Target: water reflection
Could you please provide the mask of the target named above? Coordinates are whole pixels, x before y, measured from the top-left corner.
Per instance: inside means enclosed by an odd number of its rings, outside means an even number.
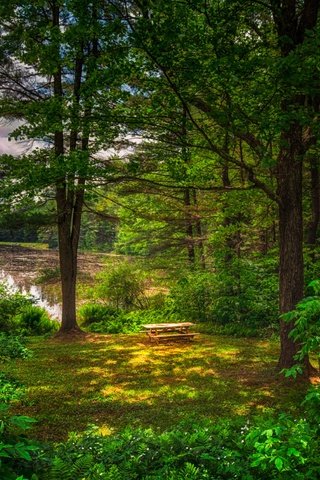
[[[57,303],[53,300],[49,300],[45,293],[44,294],[41,286],[35,285],[23,285],[19,286],[11,274],[7,274],[3,269],[0,273],[0,282],[5,284],[10,292],[14,293],[19,292],[25,295],[33,297],[35,305],[39,306],[43,308],[49,313],[50,317],[56,320],[61,321],[61,305]]]

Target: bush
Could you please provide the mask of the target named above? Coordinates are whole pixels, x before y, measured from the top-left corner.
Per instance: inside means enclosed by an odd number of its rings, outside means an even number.
[[[35,420],[29,417],[18,415],[11,415],[9,412],[9,406],[5,403],[0,402],[0,476],[1,480],[26,480],[29,478],[38,478],[33,475],[35,464],[35,457],[40,453],[40,446],[35,442],[24,437],[25,431],[29,429]]]
[[[179,317],[189,321],[209,322],[219,325],[243,325],[251,331],[257,331],[261,328],[269,328],[277,324],[278,304],[277,294],[278,290],[277,278],[275,274],[275,266],[273,262],[252,262],[248,260],[236,259],[230,265],[228,270],[221,269],[216,272],[193,272],[183,277],[171,291],[170,296],[173,303],[174,310]]]
[[[301,348],[295,357],[296,365],[286,371],[286,376],[295,376],[303,371],[303,360],[307,355],[312,354],[317,357],[319,368],[320,371],[320,337],[319,333],[320,325],[320,280],[314,280],[308,286],[308,292],[310,295],[303,299],[297,304],[296,309],[282,315],[281,318],[288,322],[293,322],[294,326],[289,335],[296,342],[301,345]]]
[[[0,285],[0,331],[8,332],[12,331],[13,327],[12,318],[16,315],[24,308],[32,304],[32,300],[31,297],[27,297],[19,293],[10,291],[6,285]]]
[[[21,400],[25,393],[23,385],[16,380],[0,372],[0,476],[1,480],[37,480],[37,477],[33,473],[40,459],[40,448],[36,442],[29,440],[25,437],[25,433],[35,421],[35,420],[26,416],[10,414],[10,403]],[[7,337],[7,343],[12,344],[12,337]],[[0,339],[4,338],[4,334],[0,334]],[[0,345],[1,352],[3,345]]]
[[[97,289],[98,295],[106,300],[111,305],[117,309],[131,310],[138,308],[144,308],[147,302],[144,292],[145,288],[145,284],[141,276],[141,272],[136,271],[129,265],[121,265],[110,273],[100,275],[100,285]]]
[[[116,308],[111,306],[98,304],[88,304],[82,307],[81,307],[79,312],[81,324],[84,326],[88,326],[94,323],[107,322],[118,317],[122,314],[122,310]]]
[[[0,361],[6,361],[10,359],[21,358],[27,358],[31,356],[31,351],[25,347],[24,342],[22,338],[4,333],[0,333]]]
[[[128,333],[135,333],[140,331],[141,325],[143,322],[142,318],[139,318],[139,312],[132,312],[127,314],[123,313],[116,317],[111,317],[105,320],[99,322],[91,323],[88,328],[90,332],[111,334]]]
[[[141,329],[141,325],[149,323],[158,323],[179,320],[172,313],[167,310],[137,310],[130,312],[126,312],[119,310],[114,310],[114,316],[108,315],[103,319],[103,311],[109,312],[110,307],[99,306],[102,312],[100,316],[96,315],[101,321],[94,321],[96,317],[93,313],[100,311],[100,309],[92,309],[92,317],[90,314],[92,308],[88,308],[88,315],[86,312],[86,308],[84,307],[85,314],[82,318],[86,317],[91,320],[93,320],[82,324],[87,326],[87,328],[90,332],[111,334],[124,333],[138,333]]]
[[[6,404],[13,401],[20,400],[23,395],[25,394],[25,390],[23,386],[20,382],[13,378],[8,376],[2,372],[0,372],[0,404]]]
[[[55,332],[60,328],[58,322],[51,320],[47,312],[42,308],[37,306],[31,305],[26,305],[22,309],[12,320],[13,329],[23,335],[38,335],[51,334]]]

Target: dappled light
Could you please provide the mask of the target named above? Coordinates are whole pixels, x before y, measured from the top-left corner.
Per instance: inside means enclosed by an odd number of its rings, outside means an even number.
[[[70,344],[57,339],[31,341],[35,357],[22,361],[17,361],[10,366],[10,372],[28,387],[28,401],[19,406],[19,410],[38,419],[34,433],[41,439],[59,440],[67,437],[69,431],[83,431],[88,424],[95,423],[106,432],[117,430],[128,424],[165,429],[187,418],[218,418],[263,412],[273,408],[280,409],[292,399],[292,406],[297,404],[304,392],[304,387],[299,389],[285,381],[275,373],[277,345],[265,341],[234,339],[201,335],[201,339],[177,344],[153,345],[141,334],[137,335],[93,335]]]

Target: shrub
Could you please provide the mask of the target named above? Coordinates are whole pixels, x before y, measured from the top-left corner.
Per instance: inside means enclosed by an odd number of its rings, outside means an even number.
[[[15,415],[10,415],[8,406],[4,403],[0,403],[0,478],[3,480],[27,480],[27,478],[33,478],[36,480],[37,477],[33,476],[34,466],[34,457],[39,453],[41,447],[35,442],[24,437],[24,432],[29,429],[35,420],[27,416]]]
[[[175,311],[179,317],[189,321],[211,322],[220,325],[241,324],[251,331],[273,326],[277,324],[278,303],[277,296],[277,280],[273,263],[253,263],[248,260],[236,259],[230,266],[228,270],[221,269],[215,272],[193,272],[183,277],[171,291],[170,296]]]
[[[139,318],[139,312],[131,312],[127,314],[123,313],[116,317],[111,317],[105,320],[99,322],[91,323],[89,326],[88,330],[92,332],[99,333],[113,334],[126,333],[132,333],[139,332],[141,327],[141,323],[143,323],[142,318]]]
[[[79,313],[81,322],[83,326],[88,326],[94,323],[105,322],[118,317],[122,314],[122,310],[116,308],[111,306],[98,304],[88,304],[82,307],[81,306]]]
[[[283,314],[282,317],[285,321],[294,323],[294,327],[290,333],[290,337],[300,344],[301,348],[295,358],[296,364],[293,368],[286,370],[286,376],[296,376],[296,374],[302,372],[302,368],[303,360],[307,355],[312,354],[317,357],[320,371],[320,337],[319,333],[320,325],[320,280],[315,280],[308,285],[308,293],[311,294],[298,303],[295,310]]]
[[[7,375],[0,371],[0,404],[4,403],[6,404],[13,401],[18,400],[25,394],[25,390],[21,383],[15,379]]]
[[[0,331],[8,332],[12,330],[13,327],[12,322],[13,317],[19,313],[22,309],[32,304],[32,300],[31,297],[27,297],[19,293],[10,291],[10,290],[7,286],[2,284],[0,287]]]
[[[37,443],[25,437],[25,432],[36,421],[29,417],[20,415],[12,415],[10,412],[10,404],[15,401],[20,400],[25,393],[23,385],[16,380],[0,372],[0,476],[1,480],[37,480],[38,478],[33,473],[40,458],[40,449]]]
[[[32,305],[28,305],[23,307],[23,308],[12,320],[14,330],[18,332],[23,335],[41,335],[53,333],[57,331],[59,327],[58,322],[51,320],[47,312],[43,308],[36,306]]]
[[[32,474],[33,467],[32,462],[32,454],[36,454],[39,450],[39,447],[36,443],[26,439],[20,432],[23,432],[29,428],[34,421],[34,420],[28,417],[16,415],[12,416],[8,415],[7,411],[0,403],[0,417],[1,421],[0,436],[0,446],[1,456],[0,471],[1,479],[6,480],[26,479],[25,475]]]
[[[110,273],[100,275],[100,285],[97,290],[99,296],[105,299],[111,305],[118,309],[131,310],[137,308],[143,308],[147,302],[144,292],[145,288],[145,283],[141,277],[141,273],[132,269],[131,265],[121,265]]]
[[[24,342],[22,338],[4,333],[0,333],[0,361],[6,361],[10,359],[21,358],[27,358],[31,356],[31,351],[25,347]]]
[[[136,333],[140,331],[142,324],[153,323],[158,323],[178,320],[176,316],[168,311],[164,310],[137,310],[129,312],[125,312],[117,310],[118,314],[119,315],[109,316],[101,320],[102,316],[99,317],[101,321],[93,321],[90,323],[86,323],[89,332],[114,334],[121,333]],[[104,308],[108,311],[109,307],[103,307],[101,308],[102,313]],[[93,319],[95,317],[89,317]]]

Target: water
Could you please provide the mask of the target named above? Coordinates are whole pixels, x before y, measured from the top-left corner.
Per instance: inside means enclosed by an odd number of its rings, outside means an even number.
[[[9,290],[13,293],[19,292],[25,295],[31,296],[34,300],[34,304],[45,309],[47,311],[51,318],[60,322],[62,312],[61,305],[54,301],[50,301],[42,290],[41,286],[35,285],[24,285],[20,287],[16,282],[11,274],[7,274],[3,269],[0,273],[0,282],[5,284]]]

